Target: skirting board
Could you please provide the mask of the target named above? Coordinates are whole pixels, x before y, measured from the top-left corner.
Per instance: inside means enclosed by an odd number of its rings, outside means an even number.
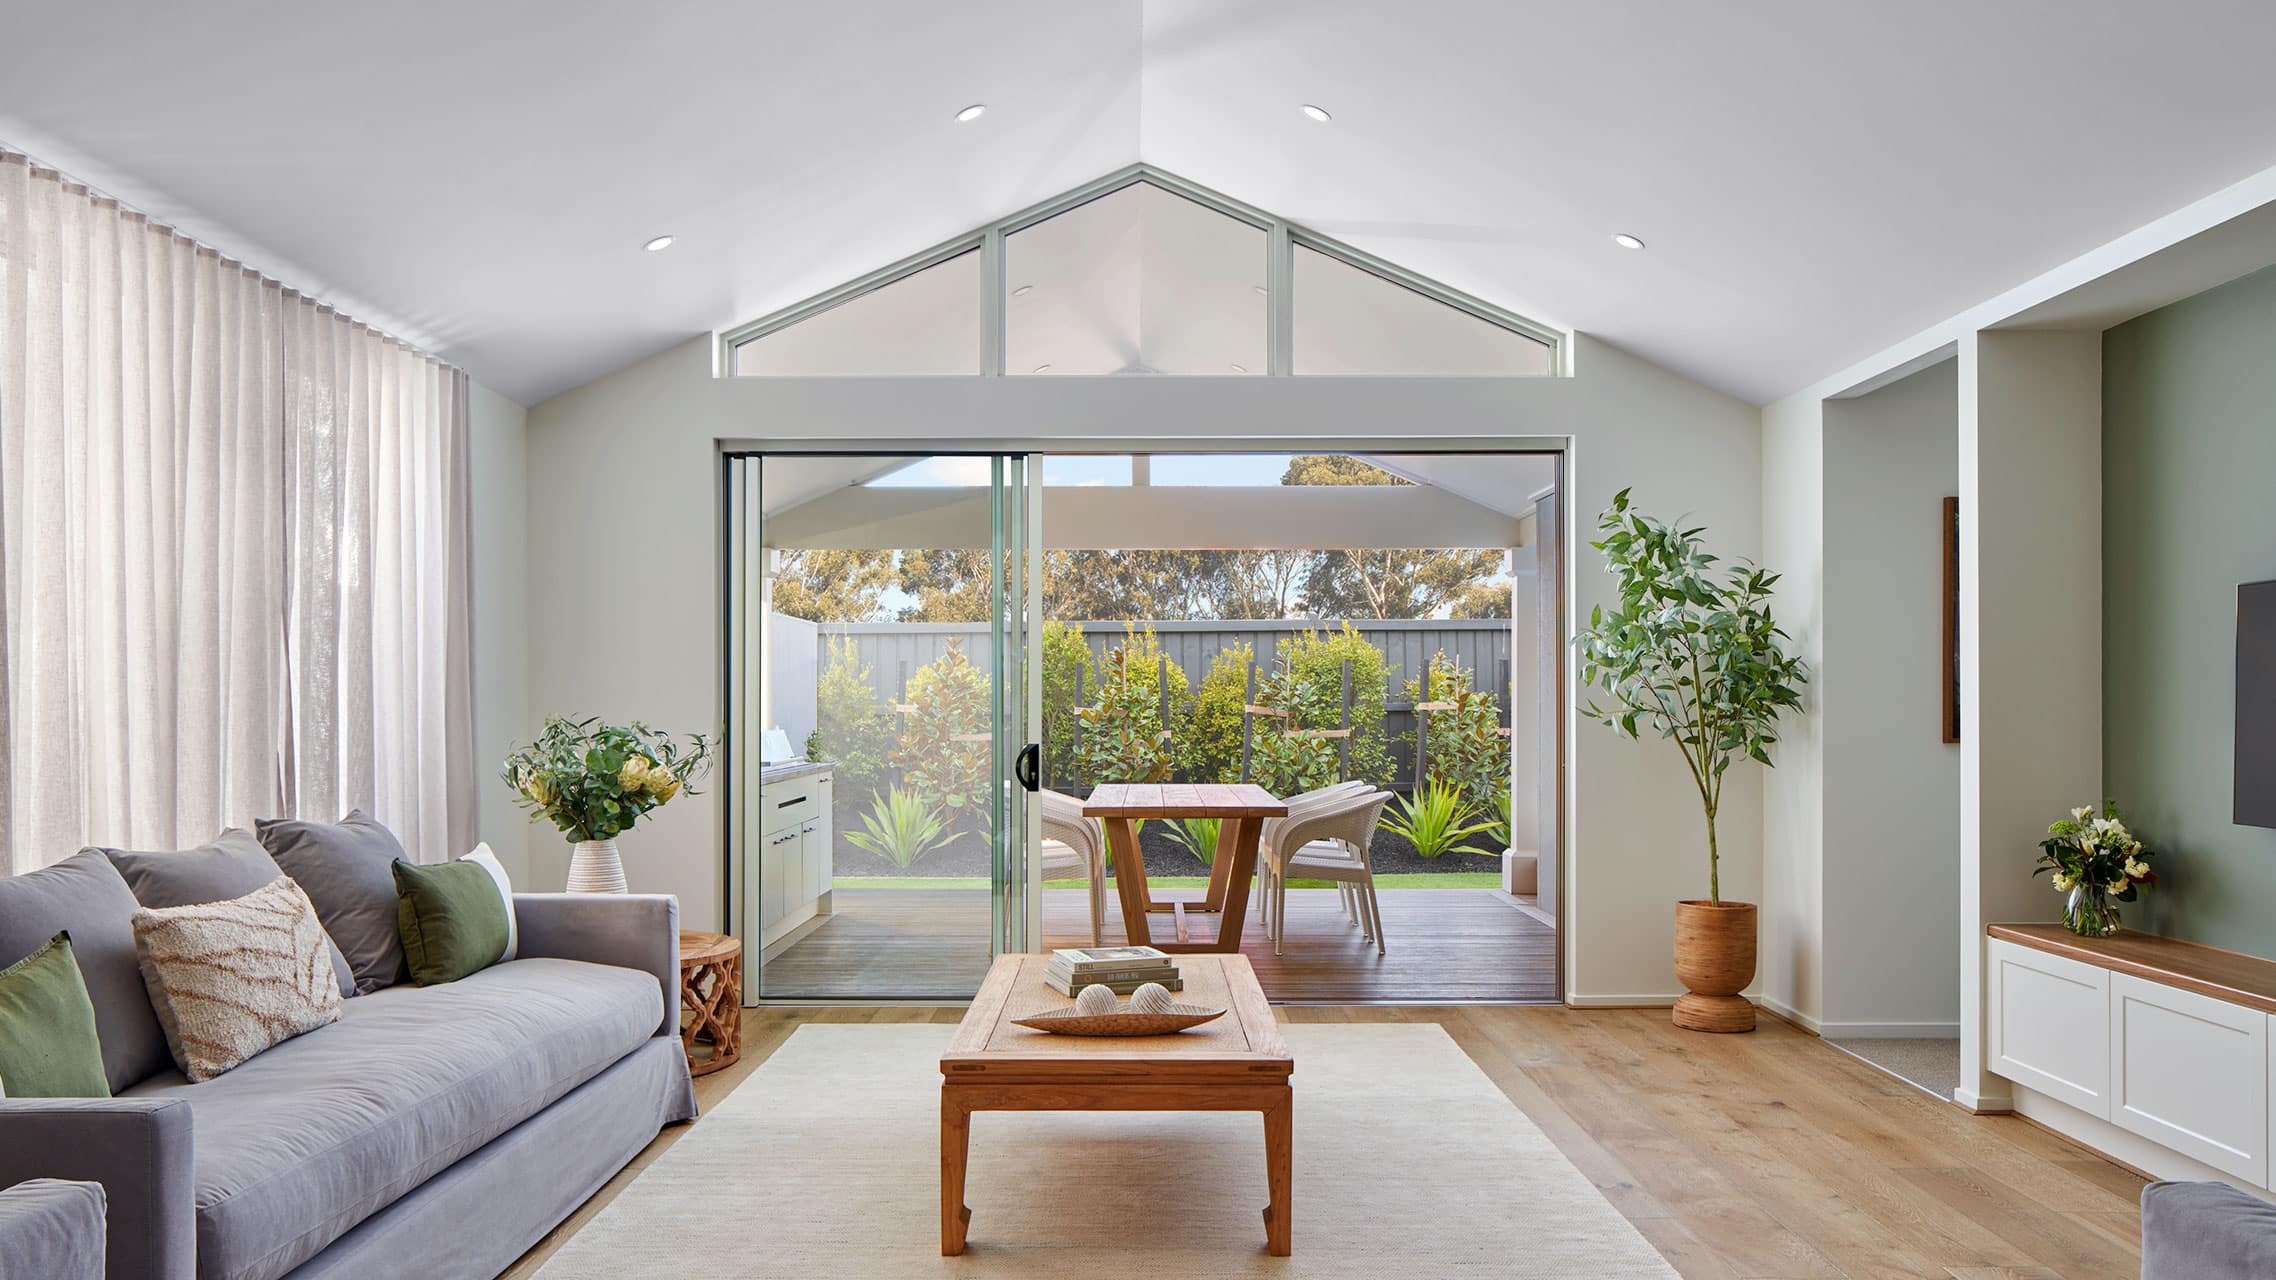
[[[1664,1008],[1673,1006],[1681,993],[1657,994],[1595,994],[1568,994],[1564,1002],[1568,1007],[1583,1009],[1644,1008]],[[1761,1006],[1765,1003],[1760,997],[1748,994],[1749,999]]]
[[[2241,1180],[2050,1097],[2019,1085],[2013,1087],[2015,1113],[2065,1138],[2154,1179],[2216,1181],[2235,1186],[2261,1198],[2276,1200],[2276,1194]]]
[[[1824,1022],[1817,1028],[1820,1035],[1828,1039],[1887,1039],[1906,1038],[1929,1039],[1958,1039],[1960,1025],[1955,1021],[1911,1023]]]

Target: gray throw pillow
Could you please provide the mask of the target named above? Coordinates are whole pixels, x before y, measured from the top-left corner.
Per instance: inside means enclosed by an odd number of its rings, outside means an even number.
[[[358,994],[369,993],[404,981],[405,959],[397,931],[397,897],[392,868],[394,860],[408,856],[389,829],[361,812],[353,810],[338,823],[288,819],[266,820],[256,823],[259,840],[283,872],[297,882],[310,899],[326,932],[348,960]]]
[[[170,1066],[171,1055],[142,981],[130,920],[139,904],[118,871],[99,851],[89,847],[56,864],[20,875],[0,877],[0,969],[18,962],[49,942],[59,931],[70,934],[73,955],[93,1006],[105,1077],[114,1096]]]
[[[243,829],[228,828],[207,845],[188,850],[165,852],[140,852],[105,848],[101,850],[123,877],[142,908],[155,909],[229,901],[259,890],[285,874],[256,837]],[[354,973],[337,944],[327,939],[327,948],[341,995],[357,995]]]

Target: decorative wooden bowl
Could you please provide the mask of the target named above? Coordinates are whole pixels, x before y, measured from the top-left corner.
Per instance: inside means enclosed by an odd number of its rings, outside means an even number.
[[[1160,1012],[1121,1012],[1097,1015],[1084,1014],[1073,1007],[1013,1020],[1015,1024],[1055,1034],[1096,1037],[1148,1036],[1169,1034],[1206,1023],[1224,1015],[1225,1010],[1173,1003]]]

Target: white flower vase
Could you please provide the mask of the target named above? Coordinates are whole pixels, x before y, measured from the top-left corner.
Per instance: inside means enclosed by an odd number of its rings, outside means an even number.
[[[627,888],[616,840],[583,840],[574,844],[567,879],[567,891],[573,893],[627,893]]]

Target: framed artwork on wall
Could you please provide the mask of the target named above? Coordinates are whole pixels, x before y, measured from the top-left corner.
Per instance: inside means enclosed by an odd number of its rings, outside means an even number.
[[[1956,745],[1960,740],[1959,571],[1959,498],[1947,497],[1942,500],[1943,545],[1941,702],[1942,706],[1942,742]]]

